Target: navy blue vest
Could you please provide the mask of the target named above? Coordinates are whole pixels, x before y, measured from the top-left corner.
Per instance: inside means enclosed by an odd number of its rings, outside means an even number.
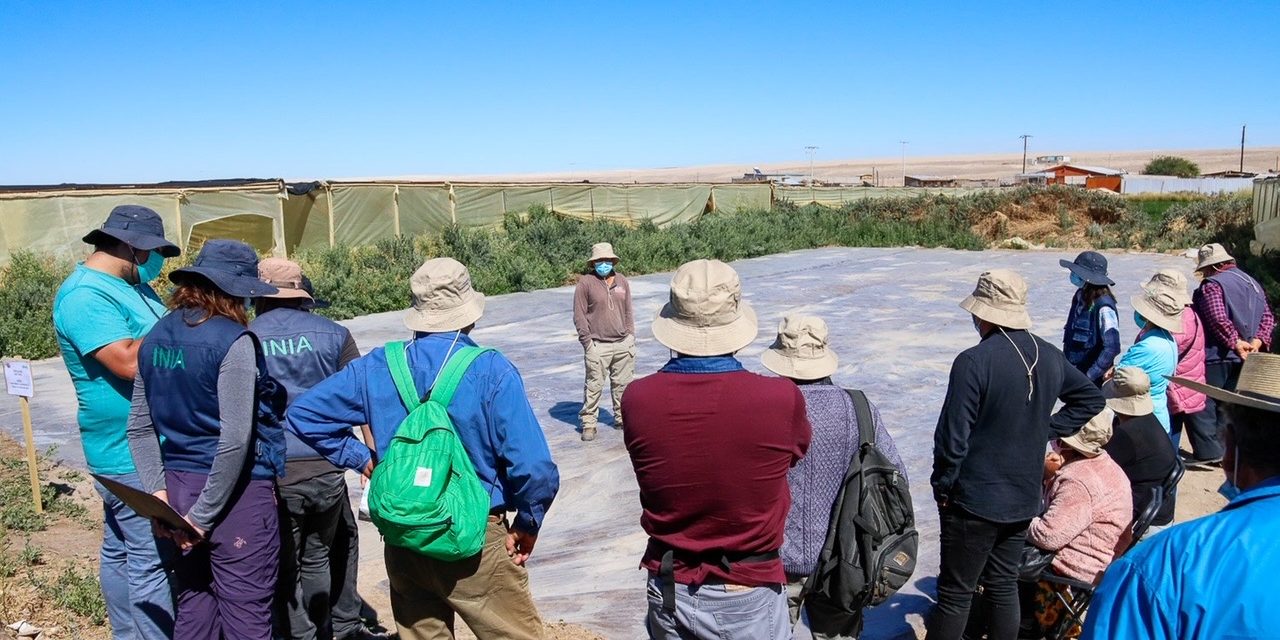
[[[1264,314],[1266,299],[1264,291],[1260,284],[1250,276],[1236,267],[1205,278],[1205,280],[1217,283],[1222,289],[1229,317],[1242,340],[1249,341],[1256,337]],[[1206,363],[1233,362],[1241,362],[1234,350],[1234,345],[1222,345],[1213,332],[1206,330]]]
[[[1063,352],[1069,362],[1083,372],[1087,372],[1100,355],[1104,347],[1100,330],[1100,312],[1104,308],[1116,309],[1116,301],[1111,295],[1100,296],[1087,312],[1083,307],[1083,290],[1078,290],[1074,297],[1065,329]]]
[[[287,389],[290,404],[312,387],[338,371],[342,352],[349,335],[348,330],[329,319],[301,310],[286,308],[277,308],[257,317],[250,325],[250,330],[260,339],[268,373]],[[287,460],[312,459],[322,458],[319,454],[290,431],[286,430]]]
[[[151,330],[139,351],[139,367],[155,429],[162,438],[162,452],[166,469],[207,474],[211,468],[221,430],[217,385],[220,366],[232,344],[242,335],[250,335],[246,328],[225,317],[215,316],[193,327],[186,320],[198,318],[192,310],[179,310],[164,316]],[[270,479],[283,473],[284,438],[280,421],[284,408],[284,391],[267,375],[261,349],[255,341],[258,369],[255,439],[249,466],[252,479]]]

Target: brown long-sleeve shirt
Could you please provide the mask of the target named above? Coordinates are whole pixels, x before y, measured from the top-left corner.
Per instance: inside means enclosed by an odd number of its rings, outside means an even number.
[[[635,334],[635,330],[630,286],[624,276],[614,273],[612,286],[608,285],[607,280],[592,274],[585,275],[579,280],[575,290],[573,318],[580,343],[586,348],[593,341],[613,343]]]

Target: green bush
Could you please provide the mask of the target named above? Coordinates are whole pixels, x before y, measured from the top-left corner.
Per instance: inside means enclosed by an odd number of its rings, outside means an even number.
[[[64,262],[26,251],[13,253],[9,264],[0,270],[0,353],[7,357],[45,358],[58,354],[52,319],[53,296],[57,288],[70,272],[70,266]]]
[[[1185,158],[1174,156],[1159,156],[1150,161],[1142,170],[1141,174],[1172,176],[1188,178],[1200,176],[1200,169],[1197,164]]]

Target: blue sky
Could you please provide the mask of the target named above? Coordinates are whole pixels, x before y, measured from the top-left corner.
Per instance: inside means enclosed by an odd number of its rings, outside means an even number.
[[[0,0],[0,184],[256,177],[318,177],[499,173],[740,163],[747,165],[803,159],[805,145],[819,145],[819,159],[896,156],[904,138],[912,155],[1020,151],[1019,133],[1031,133],[1033,151],[1233,147],[1245,122],[1251,146],[1280,146],[1279,2],[1043,3],[882,2],[870,3],[428,3],[53,3]]]

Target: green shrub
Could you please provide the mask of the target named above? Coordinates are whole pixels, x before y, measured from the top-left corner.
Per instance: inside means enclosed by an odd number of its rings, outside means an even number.
[[[64,262],[27,251],[19,251],[12,255],[9,264],[0,270],[0,353],[7,357],[21,357],[36,359],[52,357],[58,353],[52,318],[53,298],[57,288],[70,272],[70,266]]]
[[[1141,172],[1142,174],[1172,176],[1188,178],[1200,176],[1200,170],[1197,164],[1185,158],[1174,156],[1158,156],[1145,165]]]

